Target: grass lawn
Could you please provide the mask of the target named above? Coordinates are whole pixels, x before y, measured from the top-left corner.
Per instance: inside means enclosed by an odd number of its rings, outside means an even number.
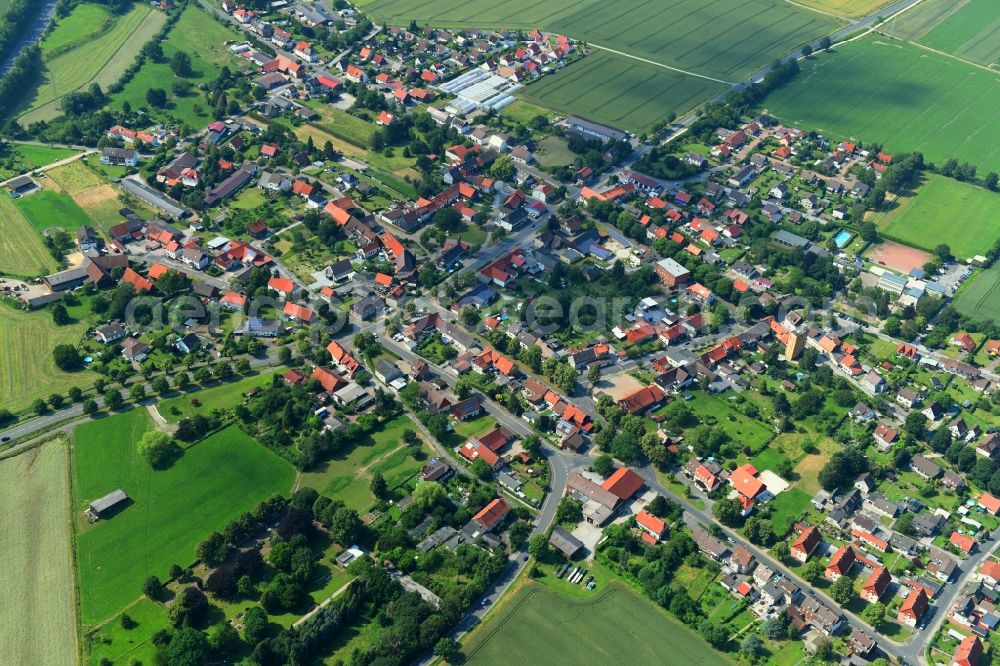
[[[771,440],[773,433],[767,426],[736,411],[731,404],[723,398],[700,391],[692,392],[692,399],[686,402],[689,409],[698,417],[701,422],[720,428],[726,432],[734,442],[738,442],[756,451],[762,449],[767,442]]]
[[[33,229],[31,225],[11,199],[7,196],[0,196],[0,273],[13,276],[28,277],[43,275],[58,269],[58,264],[44,244],[43,240]],[[0,368],[1,379],[3,368]]]
[[[812,496],[799,488],[793,487],[779,494],[772,500],[768,504],[771,509],[771,518],[776,534],[784,534],[791,530],[794,522],[798,520],[803,511],[810,506]]]
[[[136,622],[137,626],[127,630],[123,628],[118,617],[108,621],[87,635],[87,652],[91,659],[91,663],[97,663],[106,658],[115,663],[132,663],[137,660],[145,664],[154,662],[156,647],[150,640],[155,633],[169,624],[166,607],[150,599],[144,597],[126,609],[126,614]]]
[[[576,156],[576,154],[569,150],[567,139],[553,135],[545,138],[540,141],[536,151],[536,155],[540,165],[544,167],[565,166],[573,164]]]
[[[343,111],[317,102],[313,107],[322,116],[318,124],[292,125],[289,120],[279,117],[272,121],[288,126],[300,141],[306,141],[311,137],[316,145],[322,147],[329,141],[334,149],[346,156],[365,162],[378,172],[371,174],[381,177],[392,175],[385,185],[402,190],[403,196],[389,192],[390,196],[398,198],[416,197],[414,188],[403,180],[407,176],[420,177],[414,167],[415,158],[403,157],[401,148],[394,148],[391,155],[387,155],[383,152],[370,151],[367,147],[342,138],[341,135],[347,133],[347,123],[357,122],[365,126],[372,125]],[[335,127],[338,119],[342,121],[343,127]],[[363,131],[366,136],[371,128],[363,127]],[[343,119],[344,114],[352,120]],[[369,179],[370,184],[379,185]]]
[[[406,25],[413,19],[420,25],[429,24],[438,27],[466,27],[520,29],[538,28],[559,33],[597,45],[663,64],[730,81],[740,80],[759,67],[785,55],[793,49],[842,25],[841,21],[794,5],[773,0],[749,0],[739,3],[693,3],[688,0],[664,0],[660,2],[639,4],[625,0],[550,0],[540,3],[529,0],[510,0],[500,3],[490,0],[469,0],[459,3],[448,0],[375,0],[363,8],[377,24]],[[627,74],[632,65],[642,61],[621,62],[617,74]]]
[[[78,151],[72,149],[44,146],[9,144],[6,151],[0,155],[0,179],[6,179],[75,155]]]
[[[768,469],[774,471],[785,462],[789,460],[787,456],[779,450],[773,447],[769,447],[752,457],[749,461],[759,470]]]
[[[509,119],[528,125],[535,117],[540,115],[551,119],[555,114],[549,109],[521,100],[516,100],[501,110],[501,115]]]
[[[8,664],[68,664],[76,662],[77,650],[73,570],[68,504],[67,454],[64,440],[58,440],[0,462],[0,499],[4,507],[4,536],[0,543],[0,551],[4,564],[0,571],[0,589],[4,590],[0,614],[5,630],[0,633],[0,651]]]
[[[672,111],[680,116],[708,98],[713,97],[725,89],[722,84],[674,72],[655,65],[627,58],[605,51],[597,51],[582,60],[569,65],[553,75],[547,76],[520,91],[520,97],[535,105],[554,109],[563,113],[575,113],[587,118],[638,133],[644,131]]]
[[[83,371],[68,373],[58,369],[52,358],[52,349],[59,344],[69,344],[75,346],[81,338],[87,327],[83,322],[57,327],[46,310],[27,311],[15,309],[5,302],[0,302],[0,406],[18,413],[27,410],[36,398],[46,398],[55,391],[64,394],[70,386],[89,387],[96,376],[93,372]]]
[[[266,202],[266,196],[262,189],[255,187],[249,187],[240,192],[236,198],[228,204],[232,208],[246,210],[251,210],[260,206]]]
[[[105,180],[83,160],[77,160],[47,172],[47,177],[61,189],[71,196],[75,196],[87,191],[105,184]]]
[[[1000,15],[994,0],[965,0],[958,2],[947,0],[929,0],[888,24],[886,30],[898,36],[985,66],[996,67],[1000,56],[1000,42],[996,38],[1000,25]]]
[[[164,56],[163,62],[146,61],[134,78],[118,93],[112,96],[111,106],[120,109],[124,101],[129,101],[133,109],[147,109],[155,119],[172,119],[196,127],[206,125],[213,119],[212,110],[195,88],[185,96],[178,96],[171,91],[175,82],[186,81],[196,87],[199,83],[208,82],[217,76],[222,65],[231,64],[234,72],[240,69],[224,43],[228,40],[240,40],[240,34],[218,22],[196,3],[190,3],[162,44]],[[190,56],[192,64],[192,74],[183,80],[171,71],[168,62],[177,51],[184,51]],[[162,88],[167,91],[168,105],[166,109],[148,109],[145,92],[152,87]]]
[[[315,100],[306,104],[319,113],[320,119],[313,124],[333,135],[359,147],[367,148],[371,146],[373,137],[378,128],[374,123],[368,122],[343,110]]]
[[[75,237],[77,229],[81,226],[90,223],[90,219],[82,208],[68,195],[47,190],[43,190],[22,198],[15,200],[15,205],[35,231],[42,235],[47,229],[58,227]]]
[[[87,88],[95,82],[105,89],[118,80],[139,54],[141,49],[160,29],[166,21],[166,15],[143,4],[136,4],[128,13],[109,21],[99,35],[89,35],[87,31],[96,29],[96,16],[86,3],[76,6],[74,12],[83,11],[87,16],[71,22],[68,28],[54,30],[51,36],[57,38],[56,46],[50,49],[50,56],[45,56],[45,71],[42,82],[30,103],[28,111],[18,119],[25,126],[35,122],[54,118],[61,114],[60,101],[67,93]]]
[[[383,427],[350,451],[323,463],[317,469],[301,474],[299,487],[311,487],[332,498],[342,500],[348,506],[362,512],[370,508],[375,499],[370,490],[371,477],[377,473],[382,474],[391,488],[405,482],[425,464],[425,459],[416,461],[410,448],[405,446],[401,435],[408,429],[417,431],[415,424],[405,415],[401,415],[383,425]],[[421,449],[426,457],[431,450],[424,444]]]
[[[585,600],[575,599],[532,581],[520,589],[497,616],[492,617],[468,636],[463,650],[469,664],[538,663],[607,664],[614,663],[640,664],[696,662],[708,666],[732,663],[722,654],[716,652],[700,637],[664,611],[620,582],[612,581],[593,598]]]
[[[272,376],[282,371],[272,371],[247,376],[232,382],[224,382],[202,390],[187,392],[158,402],[158,410],[165,420],[172,423],[198,414],[207,415],[216,409],[223,410],[234,407],[242,401],[243,395],[255,387],[269,385]],[[192,400],[197,400],[199,405],[192,404]]]
[[[919,187],[915,195],[897,200],[897,205],[878,221],[880,232],[887,238],[929,251],[942,242],[947,243],[956,257],[966,258],[985,253],[992,247],[993,241],[1000,233],[1000,195],[980,187],[931,173],[923,185]],[[955,211],[961,211],[961,224],[955,224]]]
[[[1000,273],[1000,267],[994,266],[990,268],[980,271],[967,282],[964,289],[954,299],[953,307],[961,314],[977,319],[993,322],[1000,322]]]
[[[281,245],[283,252],[280,258],[281,262],[301,280],[306,284],[312,284],[315,280],[311,273],[322,270],[338,259],[350,255],[345,245],[341,245],[337,248],[332,248],[321,243],[317,237],[312,237],[295,247],[288,239],[297,232],[308,233],[302,226],[282,235],[282,241]],[[286,243],[289,249],[285,250]]]
[[[81,592],[80,609],[82,624],[90,626],[114,615],[141,595],[141,583],[149,574],[165,578],[169,567],[175,563],[187,565],[195,561],[194,547],[212,532],[221,529],[227,522],[274,493],[289,494],[296,476],[292,467],[233,426],[223,430],[186,449],[183,455],[168,470],[154,471],[138,453],[135,442],[151,425],[145,410],[137,409],[82,425],[75,433],[74,512],[81,511],[89,502],[119,487],[126,492],[133,502],[111,518],[90,525],[78,514],[77,550]]]
[[[821,54],[802,63],[802,73],[767,97],[761,105],[783,122],[821,132],[834,142],[844,138],[884,143],[887,153],[921,150],[926,160],[941,163],[951,157],[977,165],[979,172],[1000,171],[1000,152],[994,149],[1000,141],[1000,126],[996,122],[994,109],[1000,104],[1000,80],[994,74],[907,43],[879,35],[837,47],[834,52]]]

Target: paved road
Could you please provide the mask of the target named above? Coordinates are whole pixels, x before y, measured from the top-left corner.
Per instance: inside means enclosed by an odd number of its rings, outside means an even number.
[[[47,28],[54,18],[58,0],[43,0],[34,21],[26,30],[21,40],[0,66],[0,76],[4,76],[11,68],[18,55],[27,47],[37,42],[44,34]]]
[[[0,430],[0,437],[8,440],[18,440],[47,430],[55,425],[71,420],[78,424],[80,418],[84,417],[82,401],[42,416],[37,416],[20,422],[4,430]],[[251,368],[258,369],[269,367],[276,364],[277,353],[273,348],[269,348],[265,356],[250,358]],[[160,400],[160,396],[153,393],[151,382],[143,382],[148,396],[141,404],[154,404]],[[11,454],[31,443],[25,442],[0,452],[4,454]],[[86,393],[85,398],[92,398],[97,402],[98,406],[103,408],[103,397]],[[214,364],[218,359],[214,359],[209,362],[192,365],[191,370],[196,369],[204,365]],[[118,383],[109,381],[109,387],[120,387]],[[175,370],[189,372],[189,368],[185,366]],[[131,382],[125,388],[130,390],[136,382]],[[173,397],[177,393],[171,393],[165,397]],[[162,373],[158,373],[150,376],[154,378]],[[218,385],[213,383],[210,387]]]

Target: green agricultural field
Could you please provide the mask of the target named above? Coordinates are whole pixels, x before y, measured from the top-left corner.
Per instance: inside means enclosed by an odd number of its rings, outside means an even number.
[[[0,179],[7,179],[15,176],[69,157],[79,152],[72,149],[18,144],[8,144],[0,154]]]
[[[150,110],[154,117],[167,119],[171,118],[194,127],[205,125],[213,120],[212,111],[196,88],[198,84],[210,81],[218,75],[223,65],[228,65],[234,69],[237,62],[228,51],[225,41],[241,39],[240,34],[221,24],[195,3],[190,3],[185,10],[162,44],[164,62],[146,61],[132,80],[118,93],[112,96],[111,106],[120,109],[124,102],[128,100],[133,109],[148,108],[145,96],[149,88],[163,88],[168,94],[168,108],[163,110]],[[193,74],[183,79],[174,75],[167,63],[177,51],[185,51],[191,58]],[[192,91],[180,97],[173,92],[173,84],[183,82],[191,83]]]
[[[977,273],[972,277],[954,299],[953,306],[959,313],[978,320],[1000,323],[1000,267],[995,266]]]
[[[697,663],[703,666],[720,666],[732,663],[722,654],[715,651],[700,637],[664,611],[623,584],[614,581],[595,593],[592,599],[572,598],[535,583],[528,583],[515,594],[497,616],[491,617],[469,637],[463,649],[469,666],[505,663],[571,663],[579,665],[685,663]]]
[[[903,38],[952,55],[986,66],[996,67],[1000,58],[1000,39],[996,38],[1000,30],[1000,8],[994,0],[927,0],[884,26],[886,31]]]
[[[402,434],[407,429],[417,431],[415,424],[406,416],[402,415],[385,424],[382,428],[350,451],[320,465],[318,469],[303,473],[298,487],[313,487],[322,494],[344,501],[346,505],[361,512],[370,508],[375,499],[370,490],[371,477],[376,473],[382,474],[391,489],[400,484],[415,474],[423,465],[430,450],[425,444],[422,448],[424,460],[415,459],[410,448],[403,443]]]
[[[900,198],[897,206],[878,222],[879,230],[886,238],[929,251],[942,242],[948,244],[955,256],[963,259],[986,253],[1000,234],[1000,194],[943,176],[931,174],[918,189],[915,196]]]
[[[120,487],[133,502],[111,518],[91,525],[79,516],[77,542],[80,583],[80,611],[83,625],[93,625],[117,614],[121,609],[141,596],[142,581],[151,574],[165,578],[171,564],[189,565],[195,560],[194,547],[211,533],[272,494],[289,494],[296,476],[293,468],[232,425],[186,449],[183,455],[168,470],[154,471],[138,453],[135,445],[143,432],[152,427],[145,409],[135,410],[82,425],[75,433],[74,512],[80,512],[91,501]]]
[[[44,190],[16,200],[15,204],[29,224],[40,234],[51,228],[57,227],[71,234],[75,234],[80,225],[90,224],[90,219],[85,212],[69,195],[57,193],[49,190]]]
[[[36,276],[50,272],[58,268],[58,264],[44,244],[42,239],[10,198],[4,194],[0,199],[0,274],[25,277]],[[1,378],[3,368],[0,369]]]
[[[833,31],[844,23],[832,17],[776,0],[748,0],[739,3],[663,0],[659,2],[635,3],[628,0],[550,0],[546,2],[475,0],[458,3],[451,0],[377,0],[364,8],[375,21],[404,26],[412,20],[431,26],[527,29],[537,28],[562,33],[590,44],[662,64],[729,81],[737,81],[805,43]],[[621,62],[621,73],[626,73],[632,65]]]
[[[26,411],[35,399],[46,398],[54,392],[65,393],[70,386],[89,387],[97,375],[89,371],[69,373],[59,370],[52,359],[52,349],[59,344],[76,345],[84,334],[88,325],[84,323],[77,323],[64,326],[56,326],[48,312],[43,310],[30,312],[13,308],[5,302],[0,302],[0,405],[15,412]]]
[[[951,157],[976,165],[982,173],[1000,169],[1000,126],[996,122],[995,110],[1000,103],[1000,79],[994,74],[898,40],[877,35],[839,47],[834,52],[821,54],[803,63],[803,71],[791,82],[766,98],[761,106],[783,122],[822,132],[835,141],[847,138],[884,144],[888,152],[921,151],[927,160],[939,163]]]
[[[198,414],[207,415],[216,409],[221,410],[230,409],[240,403],[244,394],[254,388],[269,385],[273,376],[279,371],[251,375],[232,382],[227,382],[199,391],[185,393],[160,401],[157,406],[159,413],[169,422],[178,422],[180,419]],[[198,401],[198,405],[193,404],[194,399]]]
[[[4,535],[0,542],[0,555],[4,564],[0,571],[0,589],[4,590],[4,601],[0,606],[0,618],[5,629],[0,634],[0,652],[7,664],[74,664],[77,658],[73,567],[68,506],[67,454],[64,440],[56,440],[33,450],[0,462],[0,500],[4,508]]]
[[[798,0],[798,4],[804,5],[826,13],[849,18],[857,18],[869,16],[882,8],[892,4],[892,0]]]
[[[52,119],[60,114],[60,100],[67,93],[87,88],[94,82],[105,88],[116,82],[134,61],[144,44],[157,33],[167,19],[162,12],[151,10],[148,5],[137,4],[130,12],[109,22],[99,36],[91,38],[87,31],[95,26],[91,19],[71,22],[69,28],[61,32],[58,28],[51,33],[57,37],[58,49],[52,49],[52,57],[46,57],[43,82],[28,105],[28,111],[18,119],[24,126],[36,121]],[[89,5],[79,5],[74,11],[92,12]]]
[[[681,115],[705,100],[725,91],[724,85],[696,77],[688,76],[651,64],[626,58],[603,51],[598,51],[583,59],[528,86],[519,93],[522,98],[534,104],[640,133],[672,112]]]

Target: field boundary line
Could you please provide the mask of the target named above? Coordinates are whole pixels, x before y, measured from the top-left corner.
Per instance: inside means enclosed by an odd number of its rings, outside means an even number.
[[[618,55],[657,66],[674,72],[703,79],[730,86],[736,85],[736,83],[719,79],[674,67],[652,60],[644,58],[593,43],[587,42],[590,47],[609,52]]]
[[[1000,75],[1000,72],[987,66],[967,60],[958,56],[921,44],[917,42],[905,39],[892,35],[887,34],[886,36],[893,39],[897,39],[903,42],[924,50],[962,63],[985,71],[994,75]]]
[[[822,15],[851,23],[857,20],[846,16],[840,15],[811,6],[799,3],[794,0],[782,0],[786,3],[808,11],[810,11]]]

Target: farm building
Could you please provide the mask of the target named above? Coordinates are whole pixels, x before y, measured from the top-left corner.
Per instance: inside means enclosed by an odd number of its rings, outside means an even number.
[[[127,495],[122,489],[116,489],[110,493],[90,503],[86,509],[85,514],[91,522],[95,522],[100,519],[106,516],[114,510],[120,507],[130,500]]]

